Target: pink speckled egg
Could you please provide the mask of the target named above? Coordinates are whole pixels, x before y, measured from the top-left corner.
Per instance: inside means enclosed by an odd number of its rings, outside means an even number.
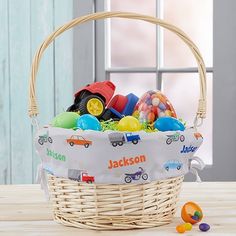
[[[177,118],[176,115],[175,111],[172,105],[168,99],[164,94],[157,90],[156,91],[152,90],[151,90],[142,95],[135,107],[133,115],[138,118],[141,123],[148,123],[150,124],[154,122],[157,118],[165,116],[169,116],[172,117]]]

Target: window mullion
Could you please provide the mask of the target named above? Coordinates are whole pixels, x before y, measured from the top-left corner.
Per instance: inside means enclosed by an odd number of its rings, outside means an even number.
[[[159,90],[163,89],[162,88],[162,73],[159,69],[163,66],[163,30],[159,27],[161,26],[157,26],[156,29],[156,88]],[[163,18],[163,4],[162,0],[156,0],[156,17],[159,18]]]

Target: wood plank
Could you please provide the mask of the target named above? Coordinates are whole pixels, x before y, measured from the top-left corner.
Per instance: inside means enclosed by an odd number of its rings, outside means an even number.
[[[109,235],[117,236],[122,232],[118,231],[100,232],[89,230],[82,230],[70,227],[65,227],[53,221],[52,218],[51,206],[45,199],[42,191],[39,185],[2,185],[0,188],[0,235],[8,236],[9,235],[38,235],[42,234],[47,236],[52,235],[58,236],[63,235],[82,235],[91,236],[99,234],[104,236]],[[236,229],[236,182],[220,182],[216,183],[204,182],[200,184],[196,183],[183,183],[183,187],[180,196],[179,207],[172,223],[161,227],[143,230],[139,230],[121,231],[129,236],[137,235],[142,236],[167,235],[176,235],[175,229],[176,225],[182,223],[180,215],[181,206],[188,201],[194,201],[199,203],[203,210],[204,216],[204,222],[211,224],[211,230],[206,234],[216,236],[235,235]],[[195,225],[190,233],[186,233],[185,235],[199,235],[200,232]]]
[[[45,197],[43,190],[41,190],[39,185],[33,184],[35,185],[0,185],[0,205],[4,205],[6,204],[10,205],[14,204],[18,205],[23,204],[33,204],[33,203],[37,204],[41,203],[42,205],[44,204],[48,204]],[[33,196],[31,197],[28,196]]]
[[[38,204],[32,203],[34,204],[30,204],[26,203],[28,204],[20,204],[2,205],[0,206],[1,210],[0,221],[8,221],[12,220],[17,221],[25,221],[25,220],[29,221],[46,220],[52,220],[53,218],[51,207],[49,204]]]
[[[9,70],[9,52],[8,47],[9,49],[8,38],[8,5],[7,0],[2,0],[0,3],[0,16],[1,22],[0,45],[0,86],[1,90],[0,97],[0,151],[0,184],[10,183],[10,155],[11,157],[10,148],[10,108],[9,110],[10,104],[9,100],[10,94],[9,89],[10,85]]]
[[[73,37],[72,30],[71,30],[64,33],[55,40],[55,113],[58,114],[65,110],[72,104],[73,100],[73,46],[72,48],[73,42]],[[73,0],[68,0],[66,1],[62,0],[54,1],[54,16],[55,28],[57,28],[72,19],[73,19]]]
[[[52,44],[45,52],[40,64],[39,71],[37,77],[37,89],[36,89],[40,115],[38,117],[40,125],[48,124],[54,116],[54,48]],[[40,45],[45,39],[54,29],[54,1],[40,0],[35,1],[31,1],[31,58],[33,57]],[[32,164],[33,174],[33,182],[34,182],[37,170],[37,166],[40,162],[40,158],[35,154],[34,143],[33,145],[33,160]],[[35,130],[32,130],[32,138],[35,134]]]
[[[23,5],[21,1],[13,0],[9,2],[9,37],[10,59],[10,76],[11,82],[10,86],[11,94],[10,100],[11,108],[11,145],[12,161],[11,165],[12,171],[12,183],[32,183],[32,149],[31,126],[30,119],[27,118],[28,94],[29,81],[28,83],[30,64],[30,0],[25,0]]]
[[[8,236],[9,235],[38,235],[42,234],[47,236],[52,235],[58,236],[63,235],[70,235],[93,236],[98,234],[106,236],[112,235],[116,236],[120,235],[121,231],[116,231],[100,232],[89,230],[82,230],[71,227],[65,227],[53,221],[52,218],[51,206],[45,199],[42,191],[39,185],[0,185],[0,235]],[[127,236],[132,235],[146,236],[163,235],[167,236],[172,235],[176,235],[175,229],[176,225],[182,223],[180,216],[180,210],[182,205],[188,201],[194,201],[199,203],[203,210],[204,216],[204,221],[211,225],[211,230],[206,234],[216,236],[235,235],[236,231],[236,182],[227,182],[217,183],[205,182],[200,184],[196,183],[183,183],[183,187],[180,196],[179,207],[172,223],[161,227],[142,230],[135,230],[123,231]],[[193,230],[185,235],[190,235],[192,236],[199,235],[200,232],[197,226],[193,226]]]
[[[175,231],[176,225],[180,223],[176,217],[173,222],[167,225],[155,228],[136,230],[114,231],[104,231],[84,230],[71,227],[66,227],[56,223],[52,221],[31,221],[33,222],[25,221],[8,221],[0,222],[0,229],[1,227],[0,235],[8,236],[9,235],[21,235],[25,236],[32,235],[57,236],[62,236],[66,235],[75,236],[95,236],[99,235],[104,236],[109,236],[111,235],[116,236],[120,236],[121,232],[127,236],[156,236],[160,235],[169,236],[174,236],[178,235]],[[212,236],[235,236],[236,228],[232,221],[222,222],[223,223],[217,224],[215,223],[211,224],[211,230],[206,233],[207,235]],[[197,226],[194,226],[191,232],[183,234],[189,236],[199,236],[201,233]]]

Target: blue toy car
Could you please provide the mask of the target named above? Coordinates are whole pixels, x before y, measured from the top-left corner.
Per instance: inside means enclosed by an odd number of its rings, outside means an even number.
[[[177,160],[169,160],[171,161],[167,161],[164,165],[165,170],[168,171],[172,169],[173,170],[177,170],[175,169],[180,170],[182,168],[183,164]]]

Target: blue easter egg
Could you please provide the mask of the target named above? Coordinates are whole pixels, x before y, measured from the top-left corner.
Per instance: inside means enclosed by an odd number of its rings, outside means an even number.
[[[76,123],[77,125],[77,129],[86,130],[93,130],[100,131],[102,129],[101,125],[99,121],[96,117],[89,114],[86,114],[82,115],[78,118]]]
[[[172,117],[161,117],[157,119],[154,124],[154,127],[160,131],[164,132],[165,131],[183,131],[185,130],[185,126],[178,120]]]

